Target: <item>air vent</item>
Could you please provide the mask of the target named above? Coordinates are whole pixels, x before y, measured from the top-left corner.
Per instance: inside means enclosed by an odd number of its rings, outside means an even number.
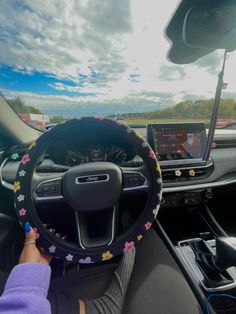
[[[162,169],[162,177],[164,182],[187,182],[194,181],[207,178],[212,172],[213,170],[213,164],[212,162],[208,163],[208,164],[200,166],[190,165],[192,166],[182,166],[184,165],[177,167],[161,167]]]

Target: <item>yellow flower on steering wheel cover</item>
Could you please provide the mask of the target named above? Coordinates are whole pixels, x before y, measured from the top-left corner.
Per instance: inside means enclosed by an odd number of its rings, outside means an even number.
[[[103,261],[110,260],[113,256],[114,255],[109,252],[111,251],[107,251],[102,254],[102,259]]]
[[[15,181],[17,182],[14,182],[14,186],[13,187],[14,193],[15,193],[22,188],[21,187],[21,186],[19,181]]]

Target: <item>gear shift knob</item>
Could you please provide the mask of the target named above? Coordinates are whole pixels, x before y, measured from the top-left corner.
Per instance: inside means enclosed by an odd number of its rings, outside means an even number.
[[[230,267],[235,266],[236,266],[236,238],[234,237],[220,237],[216,239],[216,254],[213,258],[213,262],[216,268],[222,271]]]

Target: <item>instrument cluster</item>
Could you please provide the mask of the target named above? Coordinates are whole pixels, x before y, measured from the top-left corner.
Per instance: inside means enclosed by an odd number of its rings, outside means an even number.
[[[65,152],[64,161],[64,165],[72,167],[81,164],[92,162],[104,161],[111,162],[117,164],[122,164],[122,163],[127,161],[128,159],[128,155],[124,148],[121,147],[117,145],[113,145],[109,146],[97,145],[99,146],[91,146],[84,149],[76,150],[68,150]]]

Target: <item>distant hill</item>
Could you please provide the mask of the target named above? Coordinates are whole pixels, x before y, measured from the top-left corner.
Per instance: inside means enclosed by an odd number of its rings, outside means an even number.
[[[211,116],[214,99],[207,100],[185,101],[180,103],[173,107],[149,112],[145,113],[135,113],[119,114],[126,119],[172,119],[170,118],[179,119],[210,119]],[[220,104],[219,111],[219,117],[222,118],[232,119],[236,119],[236,101],[230,98],[228,99],[222,99]],[[116,117],[120,115],[112,115],[109,117]]]

